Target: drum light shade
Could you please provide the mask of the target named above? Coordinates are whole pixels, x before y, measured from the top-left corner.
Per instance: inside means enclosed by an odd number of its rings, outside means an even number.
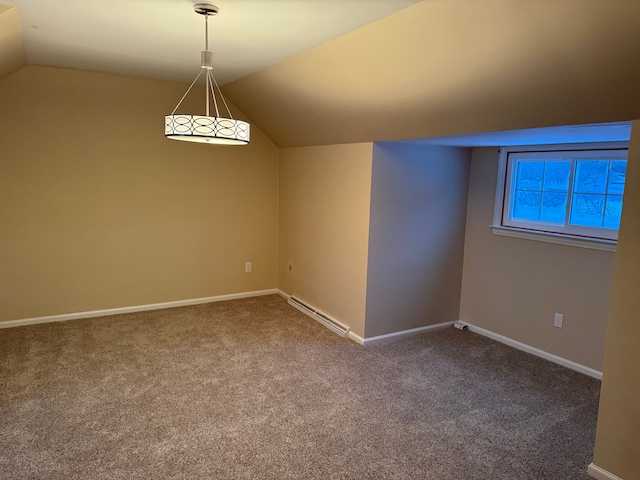
[[[165,116],[165,136],[169,139],[202,143],[232,145],[245,145],[249,143],[250,137],[250,125],[244,121],[234,119],[213,74],[213,54],[208,49],[208,16],[218,14],[218,7],[210,4],[200,3],[194,5],[195,12],[205,16],[205,50],[201,52],[201,69],[197,76],[170,115]],[[191,90],[204,71],[206,92],[205,115],[177,114],[175,113]],[[228,117],[220,116],[219,106],[225,109]],[[215,116],[210,116],[211,102],[215,111]],[[220,106],[217,97],[219,95],[221,102]]]
[[[165,136],[169,139],[197,142],[217,144],[238,145],[247,144],[249,141],[250,129],[249,123],[243,121],[220,117],[215,117],[177,114],[165,116]]]

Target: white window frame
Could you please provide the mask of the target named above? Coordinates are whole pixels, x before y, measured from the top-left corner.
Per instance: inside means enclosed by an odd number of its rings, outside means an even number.
[[[582,156],[596,158],[607,152],[624,152],[620,157],[627,158],[628,142],[608,142],[600,143],[523,146],[516,146],[502,147],[499,151],[499,161],[496,193],[492,231],[495,235],[506,236],[566,245],[610,251],[615,251],[617,243],[617,230],[572,226],[566,227],[561,231],[552,231],[557,229],[544,222],[519,222],[507,219],[509,206],[505,205],[513,176],[508,164],[509,154],[518,153],[520,157],[533,157],[538,153],[572,151],[581,151]],[[540,224],[541,229],[532,229],[531,225],[536,223]],[[601,232],[597,238],[593,236],[594,229]],[[607,233],[610,238],[600,238]],[[571,176],[575,170],[572,164]],[[594,153],[584,153],[586,151]]]

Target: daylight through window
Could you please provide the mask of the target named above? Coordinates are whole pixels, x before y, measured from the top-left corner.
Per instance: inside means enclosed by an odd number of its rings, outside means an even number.
[[[627,149],[601,150],[584,150],[509,152],[507,156],[504,197],[502,207],[502,226],[585,237],[616,240],[620,223],[627,163]]]

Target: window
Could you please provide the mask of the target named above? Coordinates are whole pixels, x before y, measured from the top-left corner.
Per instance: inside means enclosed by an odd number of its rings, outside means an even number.
[[[493,228],[513,229],[551,235],[611,242],[616,240],[620,223],[627,162],[627,146],[618,144],[614,146],[601,144],[597,147],[585,146],[514,148],[502,149],[499,189]]]

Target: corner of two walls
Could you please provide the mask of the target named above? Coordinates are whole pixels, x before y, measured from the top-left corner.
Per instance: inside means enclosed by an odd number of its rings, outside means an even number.
[[[282,291],[297,296],[350,326],[355,334],[365,338],[458,319],[470,153],[467,149],[400,143],[374,144],[364,143],[313,147],[285,148],[280,153],[279,269],[278,284]]]
[[[0,321],[135,306],[275,288],[277,283],[278,148],[259,130],[253,127],[251,144],[240,147],[213,146],[166,140],[163,133],[163,119],[188,87],[183,84],[39,66],[27,66],[0,81],[0,190],[2,197],[0,204]],[[185,108],[202,111],[201,96],[194,94],[185,99]],[[244,262],[253,261],[253,272],[244,273]]]

